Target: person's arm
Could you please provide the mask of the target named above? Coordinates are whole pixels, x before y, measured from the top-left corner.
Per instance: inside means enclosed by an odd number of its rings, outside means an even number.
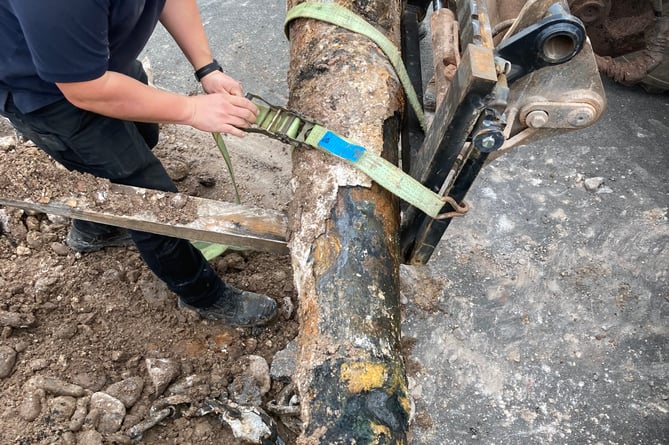
[[[174,123],[190,125],[203,131],[226,133],[241,137],[246,134],[239,128],[246,128],[255,121],[257,110],[254,105],[244,98],[224,93],[195,96],[185,96],[150,87],[130,77],[119,73],[108,71],[100,77],[91,81],[59,83],[57,85],[67,99],[74,105],[80,108],[110,117],[141,122]]]
[[[210,49],[197,4],[195,0],[167,0],[160,18],[161,22],[181,49],[184,54],[191,64],[195,71],[213,61],[213,57]],[[201,83],[205,92],[210,93],[224,91],[237,96],[243,96],[241,85],[233,78],[219,71],[214,71],[203,78]]]

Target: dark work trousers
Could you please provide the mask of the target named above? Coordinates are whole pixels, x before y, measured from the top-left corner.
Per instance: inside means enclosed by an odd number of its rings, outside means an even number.
[[[0,111],[24,137],[28,138],[66,168],[108,179],[115,183],[176,193],[176,187],[160,162],[150,150],[158,141],[158,125],[125,121],[106,117],[77,108],[65,99],[30,113],[23,114],[12,104],[11,95],[4,112]],[[129,232],[142,257],[152,271],[188,304],[199,307],[211,305],[223,291],[225,285],[198,250],[185,240],[138,231]],[[102,236],[118,229],[100,224],[78,220],[74,222],[78,231],[95,236]],[[138,61],[134,78],[146,82],[146,75]]]

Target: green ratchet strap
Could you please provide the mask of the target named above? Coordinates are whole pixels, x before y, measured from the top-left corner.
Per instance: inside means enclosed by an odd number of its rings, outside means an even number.
[[[400,51],[389,39],[364,19],[348,9],[336,3],[304,2],[288,10],[284,25],[285,32],[288,37],[288,25],[293,19],[304,18],[314,19],[332,24],[367,37],[379,46],[391,63],[403,87],[408,100],[421,124],[423,130],[427,132],[427,125],[424,113],[403,62]]]
[[[255,125],[246,131],[261,133],[290,144],[304,144],[321,150],[346,161],[367,175],[382,187],[421,210],[432,218],[443,219],[464,215],[468,209],[466,204],[459,205],[450,197],[442,197],[424,186],[419,182],[396,166],[381,157],[317,124],[308,120],[289,110],[270,104],[258,96],[247,94],[247,98],[253,101],[260,111]],[[448,203],[455,211],[440,214],[441,209]]]

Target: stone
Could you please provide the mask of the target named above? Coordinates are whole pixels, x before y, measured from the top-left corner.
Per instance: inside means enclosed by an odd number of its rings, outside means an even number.
[[[594,192],[603,185],[603,184],[605,180],[603,177],[592,177],[584,180],[584,186],[586,190],[590,192]]]
[[[77,399],[75,409],[70,419],[69,426],[70,431],[76,432],[82,429],[86,416],[88,412],[88,404],[90,400],[90,397],[85,397]]]
[[[297,340],[292,340],[286,347],[286,348],[276,353],[273,358],[270,370],[270,377],[275,380],[281,380],[279,381],[289,382],[296,369],[297,361]]]
[[[269,370],[269,366],[267,362],[263,357],[256,355],[249,355],[243,358],[247,361],[245,372],[249,376],[253,377],[258,384],[262,395],[264,395],[268,393],[271,387],[271,380]]]
[[[109,386],[104,392],[121,401],[126,409],[131,408],[141,396],[144,385],[144,379],[138,376],[125,379]]]
[[[0,348],[0,378],[5,378],[12,374],[16,360],[17,356],[17,352],[12,348],[3,344]]]
[[[29,380],[28,384],[38,388],[42,389],[48,393],[57,396],[64,396],[81,397],[85,395],[85,391],[81,386],[63,381],[59,379],[43,376],[35,376]]]
[[[39,359],[35,359],[28,362],[28,367],[32,372],[36,372],[44,369],[48,367],[50,363],[51,362],[47,359],[43,358],[37,358]]]
[[[148,358],[146,361],[147,370],[153,384],[154,390],[154,396],[157,397],[163,393],[170,383],[171,383],[179,376],[180,372],[179,364],[172,360],[168,359],[162,359]]]
[[[259,386],[253,377],[244,374],[235,377],[232,383],[228,387],[229,398],[235,402],[244,406],[260,406],[262,403],[262,395]]]
[[[0,137],[0,149],[6,151],[12,150],[17,147],[16,146],[17,144],[17,140],[15,136],[11,135],[9,136],[4,136]]]
[[[241,358],[244,363],[245,361],[243,373],[235,377],[231,385],[229,385],[228,390],[231,399],[237,403],[247,406],[260,406],[262,403],[262,396],[268,392],[271,386],[271,381],[269,373],[269,367],[264,358],[256,355],[250,355]]]
[[[47,399],[47,404],[49,415],[55,422],[62,422],[69,421],[75,410],[77,401],[74,397],[68,396],[60,396],[58,397]]]
[[[24,421],[32,422],[40,415],[42,407],[42,402],[46,397],[46,392],[42,389],[36,388],[30,384],[26,384],[26,388],[24,388],[24,396],[19,411],[19,415]]]
[[[98,392],[91,395],[90,406],[91,411],[98,410],[100,414],[97,424],[97,430],[101,433],[115,433],[121,428],[126,412],[125,407],[121,401],[103,392]]]
[[[101,371],[96,372],[93,371],[89,372],[81,372],[73,375],[72,381],[78,385],[93,392],[97,392],[103,388],[107,381],[106,375]]]
[[[70,251],[69,247],[62,243],[58,242],[51,242],[50,246],[53,252],[60,256],[67,256]]]
[[[62,324],[55,328],[54,335],[57,339],[67,340],[71,339],[77,334],[77,329],[76,325],[72,324]]]
[[[80,433],[77,437],[77,443],[83,445],[103,445],[103,440],[102,435],[98,432],[94,430],[88,430]]]

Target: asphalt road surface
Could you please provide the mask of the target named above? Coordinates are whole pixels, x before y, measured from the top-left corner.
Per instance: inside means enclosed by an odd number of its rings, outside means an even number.
[[[667,211],[669,204],[669,95],[654,96],[605,81],[609,104],[603,119],[590,128],[519,148],[488,166],[476,182],[468,198],[473,207],[471,213],[451,225],[430,264],[421,270],[405,269],[403,275],[409,289],[403,326],[404,336],[412,341],[410,382],[416,405],[416,420],[410,433],[413,444],[539,444],[654,445],[669,444],[669,227]],[[282,30],[285,2],[272,0],[260,2],[207,0],[199,2],[215,55],[222,65],[249,90],[281,105],[287,98],[288,45]],[[163,30],[155,35],[147,50],[158,86],[188,93],[198,88],[190,67]],[[433,292],[433,304],[421,304],[411,298],[411,290]]]

